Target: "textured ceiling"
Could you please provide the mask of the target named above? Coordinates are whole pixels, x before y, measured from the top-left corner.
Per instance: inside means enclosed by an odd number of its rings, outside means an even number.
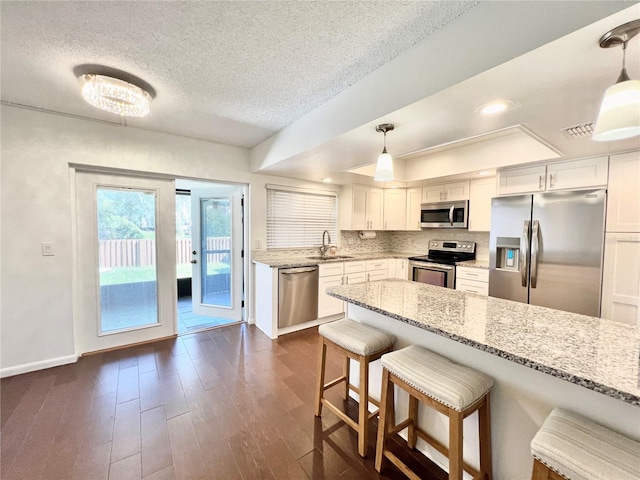
[[[353,84],[386,62],[473,7],[476,2],[376,1],[150,2],[1,2],[1,101],[25,105],[119,123],[119,118],[90,107],[81,100],[73,68],[85,64],[97,64],[125,71],[148,82],[156,91],[151,114],[144,119],[127,119],[127,125],[241,146],[252,147]]]

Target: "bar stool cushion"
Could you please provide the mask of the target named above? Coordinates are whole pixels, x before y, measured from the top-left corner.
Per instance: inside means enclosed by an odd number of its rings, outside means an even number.
[[[547,418],[531,442],[532,455],[542,463],[558,473],[573,480],[597,479],[602,480],[616,479],[617,480],[632,479],[636,480],[640,478],[640,443],[623,436],[572,412],[556,408]]]
[[[371,327],[367,326],[348,318],[320,325],[319,328],[319,334],[341,347],[353,353],[360,355],[370,355],[386,348],[392,345],[394,341],[394,337]]]
[[[414,388],[444,405],[457,411],[461,411],[479,400],[492,388],[493,382],[492,378],[480,372],[453,362],[424,348],[413,345],[403,349],[386,354],[382,356],[382,366]]]

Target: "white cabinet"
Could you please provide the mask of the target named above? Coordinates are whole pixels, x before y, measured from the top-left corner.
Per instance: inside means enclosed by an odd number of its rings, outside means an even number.
[[[470,181],[469,192],[469,220],[468,231],[490,231],[491,221],[491,200],[496,194],[496,181],[495,177],[491,177]]]
[[[354,261],[352,262],[344,262],[344,284],[351,284],[362,283],[366,281],[366,261]]]
[[[607,182],[608,161],[608,157],[598,157],[581,160],[557,163],[551,164],[547,166],[547,190],[550,191],[566,189],[585,188],[601,186],[606,186]]]
[[[326,294],[326,288],[343,284],[344,263],[338,262],[319,265],[318,294],[318,318],[322,318],[333,315],[343,314],[345,310],[343,301]]]
[[[486,269],[467,267],[460,267],[456,267],[456,290],[459,290],[484,295],[488,295],[488,270]]]
[[[640,328],[640,233],[607,233],[605,240],[601,317]]]
[[[422,192],[422,203],[430,203],[444,201],[456,201],[469,199],[469,182],[456,182],[458,183],[431,185],[423,187]]]
[[[387,278],[395,278],[407,280],[408,278],[407,265],[408,267],[408,260],[404,259],[390,258],[388,261]]]
[[[410,188],[406,190],[406,221],[405,230],[420,230],[420,221],[422,197],[422,188]]]
[[[404,230],[406,225],[406,196],[407,194],[406,189],[384,189],[384,196],[383,206],[384,216],[384,230]]]
[[[340,228],[344,230],[383,230],[383,189],[359,185],[346,185],[342,187],[340,207]]]
[[[586,159],[555,163],[530,167],[507,169],[500,170],[498,174],[498,195],[504,195],[583,188],[603,186],[607,185],[608,165],[608,157],[596,157]]]
[[[498,194],[501,195],[544,191],[546,187],[546,166],[536,166],[530,167],[500,170],[498,174]]]
[[[631,153],[612,156],[610,162],[606,230],[608,232],[640,232],[640,151]]]
[[[388,274],[388,259],[380,259],[376,260],[370,260],[366,261],[366,281],[372,281],[386,279]]]

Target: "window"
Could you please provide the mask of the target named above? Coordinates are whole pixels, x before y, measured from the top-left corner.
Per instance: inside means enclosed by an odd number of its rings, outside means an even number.
[[[334,244],[337,240],[337,193],[305,190],[273,185],[267,185],[267,248],[290,248],[313,247],[321,244],[323,231],[328,230]]]

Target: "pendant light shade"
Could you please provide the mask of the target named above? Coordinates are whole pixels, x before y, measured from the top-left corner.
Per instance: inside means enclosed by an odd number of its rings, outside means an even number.
[[[382,153],[378,157],[374,181],[381,181],[385,182],[394,180],[393,163],[393,159],[386,149],[386,135],[387,131],[391,131],[395,128],[393,124],[381,124],[376,127],[376,132],[383,132],[384,136],[384,145]]]
[[[635,20],[619,26],[603,35],[600,40],[600,45],[603,49],[621,45],[623,52],[622,69],[616,83],[606,90],[601,104],[592,138],[596,141],[611,141],[624,139],[640,135],[640,80],[631,80],[627,73],[625,64],[627,43],[640,32],[640,20]]]
[[[618,140],[640,135],[640,80],[628,80],[623,82],[614,84],[606,90],[600,109],[592,139],[598,141],[607,141]]]

